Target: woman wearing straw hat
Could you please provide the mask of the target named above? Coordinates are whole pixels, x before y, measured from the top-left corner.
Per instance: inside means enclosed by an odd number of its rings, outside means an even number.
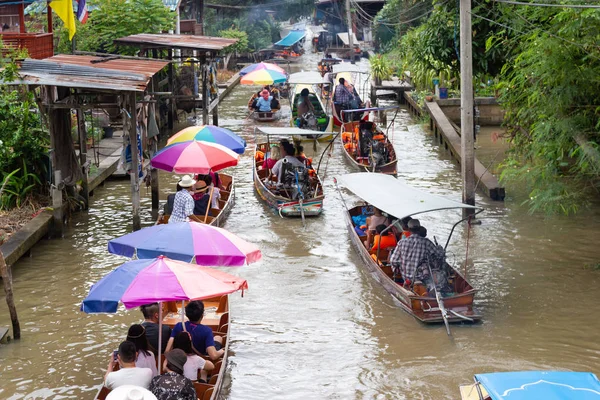
[[[186,222],[190,221],[190,217],[193,213],[195,204],[192,194],[196,181],[188,175],[184,175],[178,185],[183,189],[176,193],[174,200],[172,213],[169,219],[168,223]]]

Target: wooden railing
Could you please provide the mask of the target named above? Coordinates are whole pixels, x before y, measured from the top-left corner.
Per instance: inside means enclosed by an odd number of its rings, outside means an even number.
[[[31,58],[38,59],[42,59],[54,56],[53,49],[53,33],[1,33],[0,37],[5,48],[19,48],[28,50],[29,56]]]

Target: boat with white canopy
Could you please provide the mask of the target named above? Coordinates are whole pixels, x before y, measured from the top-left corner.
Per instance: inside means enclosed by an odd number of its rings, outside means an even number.
[[[311,71],[313,72],[302,72],[291,74],[288,80],[289,84],[293,86],[292,94],[290,100],[291,111],[290,126],[322,132],[318,135],[313,137],[309,135],[296,136],[295,140],[309,140],[330,141],[333,137],[333,121],[331,117],[327,115],[326,109],[317,93],[317,85],[324,83],[324,79],[319,72]],[[308,98],[310,105],[308,111],[299,116],[299,105],[302,101],[301,94],[303,90],[308,92]]]
[[[290,127],[255,127],[255,133],[256,137],[254,155],[253,177],[255,189],[262,200],[282,217],[307,217],[320,215],[323,207],[324,193],[322,183],[310,159],[305,158],[303,167],[295,166],[288,162],[282,164],[281,172],[278,177],[273,175],[272,168],[267,162],[271,155],[272,146],[279,147],[280,139],[292,139],[292,137],[309,137],[322,134],[322,132]],[[259,134],[265,135],[265,139],[258,138]]]
[[[334,77],[332,95],[330,105],[335,127],[338,127],[342,125],[342,120],[341,111],[345,107],[336,104],[335,91],[339,83],[340,78],[344,78],[345,82],[354,86],[354,95],[357,99],[357,106],[354,108],[361,108],[360,103],[366,108],[370,108],[370,101],[366,100],[364,105],[361,98],[361,91],[364,98],[366,98],[366,92],[365,87],[361,88],[359,76],[362,74],[369,74],[368,70],[361,69],[360,66],[346,62],[340,63],[332,66]],[[363,120],[367,120],[369,116],[369,112],[363,112],[358,119]]]
[[[473,307],[473,302],[476,291],[467,280],[466,276],[445,260],[437,260],[424,259],[418,266],[429,273],[427,280],[404,283],[399,271],[395,271],[387,261],[395,247],[368,249],[364,243],[366,236],[361,234],[360,226],[368,216],[373,215],[374,207],[378,209],[392,222],[381,234],[399,235],[401,219],[435,211],[458,209],[472,209],[477,212],[482,212],[481,208],[469,205],[419,190],[405,184],[392,176],[382,174],[362,173],[353,173],[337,178],[336,183],[352,192],[367,203],[348,208],[344,199],[346,222],[351,239],[363,261],[362,266],[391,294],[399,301],[402,308],[422,322],[427,323],[474,321],[480,320],[481,316]],[[462,219],[454,225],[444,247],[445,251],[456,225],[467,219]]]

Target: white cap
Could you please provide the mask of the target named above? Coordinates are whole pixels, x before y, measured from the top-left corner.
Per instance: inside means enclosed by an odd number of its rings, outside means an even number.
[[[130,385],[124,385],[118,387],[114,389],[107,395],[106,400],[157,400],[156,396],[146,389],[138,386]]]

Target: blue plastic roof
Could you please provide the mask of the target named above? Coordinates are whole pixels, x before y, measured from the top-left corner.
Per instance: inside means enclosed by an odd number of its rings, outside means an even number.
[[[287,47],[292,46],[298,42],[306,36],[306,31],[304,30],[293,30],[288,33],[288,35],[279,41],[275,43],[276,44],[274,45]]]
[[[530,371],[522,372],[506,372],[475,375],[475,379],[482,384],[489,394],[492,400],[529,400],[533,399],[554,400],[567,400],[571,399],[584,400],[600,400],[600,383],[598,379],[593,373],[587,372]]]

